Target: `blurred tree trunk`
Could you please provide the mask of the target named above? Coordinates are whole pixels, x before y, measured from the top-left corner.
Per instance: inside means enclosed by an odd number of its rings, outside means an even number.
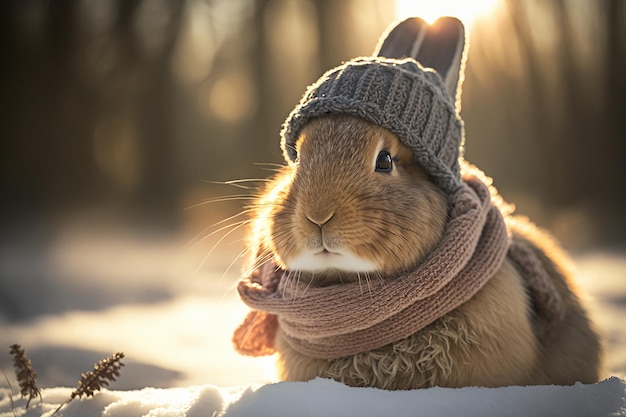
[[[572,168],[579,166],[584,166],[586,161],[593,160],[595,155],[586,152],[588,133],[591,124],[595,122],[595,113],[584,95],[584,80],[580,77],[576,54],[574,32],[572,25],[570,9],[564,0],[555,0],[546,4],[553,7],[549,14],[554,18],[558,40],[556,53],[558,76],[562,98],[560,102],[563,107],[560,112],[563,116],[559,122],[561,128],[557,135],[545,137],[546,142],[552,143],[551,172],[554,177],[553,201],[563,204],[569,204],[576,203],[576,198],[581,192],[591,192],[588,182],[589,176],[582,174],[582,170]],[[564,153],[568,157],[561,157]],[[560,113],[553,110],[552,113]]]
[[[171,68],[172,57],[181,31],[182,15],[186,1],[168,1],[169,22],[164,30],[164,42],[157,56],[145,68],[147,83],[145,94],[139,98],[139,124],[142,135],[141,160],[143,182],[136,198],[142,212],[153,213],[160,224],[171,227],[176,226],[180,216],[179,207],[182,189],[181,169],[178,164],[180,160],[177,144],[175,108],[178,91],[174,83]],[[128,0],[120,0],[122,4]]]
[[[16,215],[26,215],[46,210],[50,212],[61,211],[67,206],[94,197],[94,180],[97,176],[88,139],[91,134],[95,114],[92,110],[96,97],[84,84],[80,73],[75,66],[82,39],[78,32],[77,13],[79,2],[75,0],[63,0],[42,4],[6,0],[2,2],[0,15],[4,61],[2,73],[2,110],[3,141],[2,150],[3,194],[11,196],[4,207]],[[29,28],[20,17],[29,13],[41,13],[41,22],[30,22]]]
[[[621,239],[626,225],[619,214],[626,210],[626,193],[616,191],[626,189],[626,166],[622,161],[626,145],[623,139],[626,129],[626,90],[625,86],[626,58],[625,2],[621,0],[604,0],[593,5],[599,13],[589,16],[586,22],[574,19],[578,5],[562,0],[547,2],[527,2],[516,0],[507,0],[509,18],[514,27],[519,42],[522,60],[527,70],[527,83],[533,116],[531,129],[526,139],[535,150],[537,161],[530,161],[529,169],[539,169],[546,180],[531,191],[540,197],[544,208],[560,210],[583,208],[594,218],[590,219],[601,239]],[[586,67],[585,58],[593,55],[601,57],[606,53],[606,65],[599,65],[604,73],[595,74]],[[577,38],[581,33],[588,33],[597,38],[586,41],[596,46],[596,50],[585,53]],[[533,28],[534,22],[528,17],[542,15],[546,20],[539,30]],[[536,41],[541,36],[554,40],[540,48]],[[607,28],[604,34],[589,29],[594,25]],[[592,21],[596,15],[601,21]]]
[[[313,3],[318,11],[318,22],[319,49],[320,53],[318,65],[318,71],[320,75],[324,72],[340,64],[342,60],[346,59],[344,55],[346,44],[340,41],[344,36],[346,14],[342,9],[346,7],[347,1],[321,0],[314,0]]]
[[[606,101],[605,116],[603,120],[607,125],[607,137],[606,150],[602,161],[604,165],[603,174],[607,177],[597,184],[598,189],[605,197],[603,202],[606,207],[611,207],[612,211],[605,221],[617,220],[620,224],[610,224],[607,229],[616,234],[614,238],[623,240],[623,234],[626,229],[626,221],[623,216],[626,210],[626,165],[623,161],[626,154],[626,3],[622,0],[607,0],[603,3],[606,20],[606,34],[607,38],[606,57],[606,82],[605,87]]]
[[[166,3],[169,24],[162,35],[165,41],[155,55],[147,59],[145,48],[139,44],[136,25],[138,13],[145,0],[119,0],[116,4],[117,16],[111,33],[106,34],[116,50],[120,52],[109,75],[95,82],[85,61],[89,45],[86,40],[84,23],[81,19],[81,7],[91,7],[78,0],[60,0],[52,2],[28,2],[6,0],[0,3],[0,22],[4,60],[0,81],[3,93],[1,97],[3,139],[2,150],[2,193],[12,196],[3,208],[14,214],[36,217],[67,213],[72,210],[105,205],[121,206],[153,216],[162,224],[175,222],[179,210],[178,203],[181,191],[174,124],[176,90],[170,70],[171,57],[180,32],[181,13],[186,2],[174,1]],[[94,133],[102,120],[114,114],[136,124],[140,145],[140,183],[127,195],[105,192],[112,187],[95,160]]]
[[[530,141],[529,145],[535,149],[534,158],[528,168],[539,172],[537,177],[542,178],[552,174],[551,163],[554,152],[554,141],[549,138],[553,138],[557,135],[555,122],[550,113],[548,95],[549,93],[544,76],[545,66],[538,47],[533,36],[532,23],[529,18],[528,2],[524,2],[517,0],[505,0],[508,7],[508,16],[511,23],[520,48],[521,57],[528,79],[527,83],[531,119],[528,127],[529,133],[524,139]],[[538,188],[534,189],[533,193],[540,195],[542,200],[549,201],[554,197],[550,189]]]
[[[275,84],[281,82],[279,75],[273,72],[272,57],[272,52],[267,33],[266,13],[271,0],[256,0],[251,27],[253,43],[250,47],[249,63],[252,67],[250,73],[254,77],[253,84],[257,89],[258,105],[254,117],[246,124],[246,132],[243,136],[245,149],[252,155],[267,155],[267,149],[274,149],[277,155],[276,162],[282,159],[279,154],[278,142],[280,127],[285,115],[281,112],[279,90]],[[269,161],[256,159],[256,162],[264,163]]]

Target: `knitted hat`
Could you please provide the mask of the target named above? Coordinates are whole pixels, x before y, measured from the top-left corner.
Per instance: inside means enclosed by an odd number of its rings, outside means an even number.
[[[296,162],[297,156],[295,144],[303,127],[310,119],[330,113],[355,115],[391,131],[414,153],[415,159],[428,173],[432,181],[449,195],[461,186],[459,160],[463,144],[463,123],[456,112],[454,102],[447,92],[443,80],[435,71],[423,67],[412,58],[400,59],[390,59],[379,57],[353,59],[327,72],[315,83],[309,87],[300,102],[285,121],[281,134],[281,145],[286,161]]]

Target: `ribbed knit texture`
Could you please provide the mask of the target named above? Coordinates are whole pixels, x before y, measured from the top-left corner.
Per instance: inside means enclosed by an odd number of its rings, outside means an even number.
[[[309,87],[300,102],[291,113],[283,125],[281,146],[286,160],[295,162],[297,158],[296,143],[300,132],[309,119],[331,113],[355,115],[390,130],[407,146],[413,151],[416,161],[428,172],[432,181],[449,195],[461,186],[460,171],[458,160],[463,148],[463,124],[440,76],[432,70],[423,68],[418,62],[410,58],[398,60],[379,57],[353,59],[327,72],[314,84]]]
[[[307,356],[326,359],[342,357],[379,348],[409,336],[461,305],[475,295],[500,267],[509,249],[509,240],[505,223],[499,210],[492,204],[488,188],[477,177],[469,177],[453,196],[451,217],[440,245],[413,271],[364,290],[361,284],[355,283],[318,287],[310,286],[306,283],[285,285],[285,273],[270,262],[239,283],[238,291],[243,301],[254,310],[236,332],[233,340],[240,353],[256,356],[273,353],[276,326],[280,326],[287,341],[295,350]],[[516,251],[517,259],[533,267],[524,270],[532,276],[526,280],[530,286],[543,285],[550,282],[539,262],[533,259],[533,254],[522,248]],[[559,315],[560,299],[543,300],[542,308],[554,317]],[[545,289],[539,288],[538,293],[546,294]]]

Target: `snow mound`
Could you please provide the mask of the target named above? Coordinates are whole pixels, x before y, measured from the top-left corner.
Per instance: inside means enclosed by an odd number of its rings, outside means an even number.
[[[210,385],[162,389],[146,388],[135,391],[104,391],[96,394],[93,398],[75,399],[58,413],[58,417],[139,417],[251,417],[365,416],[438,416],[442,417],[462,415],[466,417],[497,416],[501,417],[532,416],[626,416],[626,382],[615,376],[596,384],[567,386],[539,386],[491,388],[463,388],[459,389],[437,388],[408,391],[387,391],[371,388],[352,388],[331,380],[317,379],[307,382],[283,382],[260,386],[232,388],[221,388]],[[8,389],[0,390],[0,417],[28,417],[35,416],[50,417],[58,406],[70,396],[71,388],[51,388],[43,390],[43,401],[34,400],[28,410],[24,410],[25,398],[15,398],[13,412]]]

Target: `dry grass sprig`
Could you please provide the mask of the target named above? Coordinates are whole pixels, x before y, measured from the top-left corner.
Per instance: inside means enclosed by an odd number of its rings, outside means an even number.
[[[26,356],[25,351],[21,346],[17,344],[10,345],[10,353],[12,356],[16,375],[22,396],[28,396],[28,400],[26,406],[27,409],[30,403],[30,401],[35,397],[39,397],[41,400],[41,392],[37,385],[37,375],[32,366],[31,360]]]
[[[11,383],[7,375],[4,370],[4,369],[0,368],[0,370],[6,382],[9,389],[8,397],[9,397],[10,404],[10,408],[14,416],[15,417],[17,417],[17,413],[16,413],[14,404],[13,395],[13,388]]]
[[[83,373],[76,389],[72,391],[70,398],[60,405],[55,411],[53,415],[57,413],[62,407],[70,403],[74,398],[83,396],[90,397],[94,395],[95,391],[100,391],[103,386],[108,386],[110,382],[115,381],[120,374],[120,370],[124,365],[120,360],[125,356],[120,351],[112,356],[104,359],[95,364],[93,371]]]

